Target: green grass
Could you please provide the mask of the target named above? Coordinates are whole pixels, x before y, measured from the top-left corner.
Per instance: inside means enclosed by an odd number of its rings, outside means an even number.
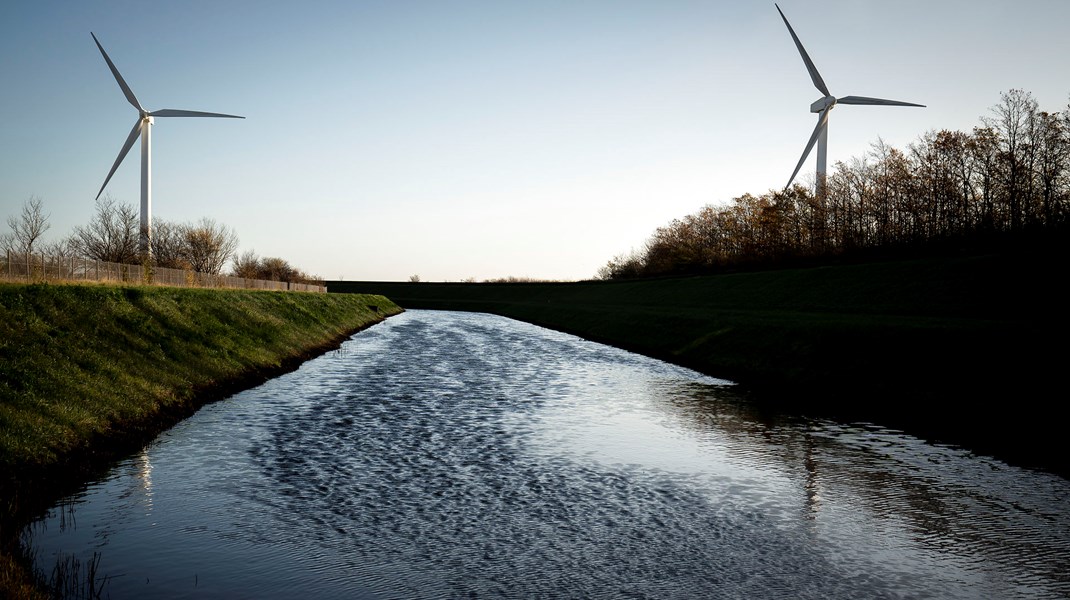
[[[1055,416],[1065,394],[1055,394],[1067,355],[1062,349],[1070,328],[1060,288],[1064,266],[1057,256],[1027,257],[1001,254],[639,281],[550,284],[489,284],[329,282],[328,290],[385,294],[403,307],[480,311],[512,317],[646,354],[745,384],[756,400],[795,413],[874,421],[938,440],[957,442],[1021,462],[1066,471],[1067,461],[1057,443],[1063,428]]]
[[[187,412],[214,392],[230,389],[253,376],[274,372],[399,309],[385,298],[330,296],[323,294],[90,285],[0,285],[0,469],[7,473],[24,472],[61,463],[101,438],[152,427],[155,418],[178,412]],[[379,306],[380,312],[373,312],[369,305]]]
[[[330,296],[326,294],[91,285],[32,285],[0,284],[0,508],[0,596],[23,598],[44,597],[41,580],[30,573],[27,560],[19,554],[17,535],[24,520],[79,482],[84,473],[105,466],[108,460],[147,441],[206,402],[294,367],[303,360],[334,346],[352,332],[402,310],[386,298],[366,295]]]

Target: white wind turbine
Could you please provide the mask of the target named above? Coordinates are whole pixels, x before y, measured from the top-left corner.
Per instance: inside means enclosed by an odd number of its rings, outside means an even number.
[[[241,116],[185,110],[165,109],[149,112],[142,107],[129,87],[124,80],[95,35],[91,32],[92,37],[129,103],[138,110],[139,116],[98,193],[98,199],[113,175],[130,150],[140,133],[141,139],[141,195],[140,218],[140,251],[143,256],[148,256],[151,248],[151,128],[155,117],[198,117],[245,118]]]
[[[832,96],[812,61],[779,6],[775,4],[797,47],[815,86],[824,96],[812,104],[809,110],[813,113],[819,113],[818,122],[800,159],[785,189],[789,188],[817,141],[818,147],[816,174],[817,198],[824,198],[827,160],[827,140],[829,112],[838,104],[897,106],[924,107],[924,105],[891,100],[857,96],[847,96],[839,98]]]

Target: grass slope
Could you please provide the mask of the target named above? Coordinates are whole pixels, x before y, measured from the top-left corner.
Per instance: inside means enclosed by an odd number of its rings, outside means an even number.
[[[62,461],[98,437],[141,427],[159,415],[196,405],[202,394],[241,383],[250,377],[273,372],[337,341],[348,333],[383,319],[385,311],[399,310],[386,299],[308,294],[139,287],[3,285],[0,291],[0,468],[6,471],[42,468]],[[378,305],[384,312],[373,312],[367,305]]]
[[[211,400],[297,366],[302,360],[334,346],[352,332],[402,310],[384,297],[300,293],[90,285],[0,285],[0,501],[4,511],[0,523],[0,595],[31,596],[23,567],[8,552],[24,514],[77,480],[86,470],[100,467],[108,458],[147,440]]]
[[[488,284],[329,282],[327,290],[385,294],[404,307],[490,312],[546,326],[688,366],[712,375],[735,380],[754,390],[756,399],[793,412],[874,421],[935,439],[960,443],[1022,463],[1068,472],[1067,461],[1057,444],[1062,429],[1051,390],[1067,357],[1061,349],[1069,329],[1059,285],[1060,261],[1009,255],[987,255],[655,280],[558,284]]]

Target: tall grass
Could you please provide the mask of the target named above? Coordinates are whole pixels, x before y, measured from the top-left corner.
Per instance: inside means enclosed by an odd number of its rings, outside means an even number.
[[[104,597],[104,593],[110,578],[106,575],[102,577],[99,571],[101,556],[100,552],[94,552],[90,559],[83,561],[72,555],[63,555],[57,559],[47,583],[50,594],[53,598],[72,600],[97,600]]]

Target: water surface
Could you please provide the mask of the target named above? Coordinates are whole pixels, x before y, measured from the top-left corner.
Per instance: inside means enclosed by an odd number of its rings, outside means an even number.
[[[410,311],[354,336],[339,350],[304,364],[299,370],[204,408],[29,528],[27,534],[44,571],[65,554],[86,560],[98,551],[112,598],[366,598],[489,597],[698,598],[961,598],[1070,597],[1070,481],[879,428],[759,414],[728,383],[675,366],[508,319],[471,313]]]

